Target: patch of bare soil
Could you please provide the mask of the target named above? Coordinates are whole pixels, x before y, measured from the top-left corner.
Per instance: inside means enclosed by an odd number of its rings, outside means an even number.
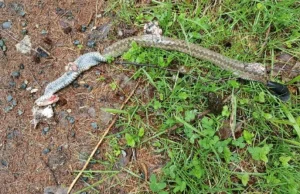
[[[118,32],[122,26],[112,28],[108,23],[110,19],[102,16],[105,5],[104,1],[52,1],[48,0],[38,1],[24,1],[0,0],[0,13],[1,35],[0,40],[4,41],[5,49],[0,43],[0,122],[0,193],[41,193],[46,192],[51,193],[49,186],[69,185],[75,177],[74,170],[80,170],[84,164],[83,159],[87,157],[92,151],[103,131],[113,116],[102,111],[101,107],[118,108],[133,88],[136,82],[129,79],[133,72],[120,66],[100,65],[85,73],[73,84],[59,93],[61,99],[55,108],[55,116],[52,120],[40,123],[35,130],[31,124],[32,114],[31,110],[35,101],[42,93],[46,85],[63,74],[65,65],[69,62],[74,60],[82,53],[103,49],[102,47],[111,43],[106,36]],[[44,49],[46,53],[36,53],[33,49],[29,55],[22,54],[16,50],[15,44],[22,40],[25,34],[29,35],[34,49],[38,47]],[[152,165],[161,163],[147,155],[145,150],[140,150],[140,157],[145,156],[142,164],[135,163],[140,166],[135,168],[138,172],[143,168],[147,175],[148,167],[154,168]],[[119,36],[129,36],[136,33],[136,29],[127,29]],[[105,160],[105,142],[99,154],[94,157]],[[115,192],[122,192],[127,193],[135,188],[115,188]],[[98,188],[100,193],[111,192],[103,185]],[[111,86],[112,81],[122,86],[114,91]],[[82,179],[75,185],[75,190],[84,186]],[[91,165],[92,169],[101,169],[101,165]],[[31,93],[32,89],[38,89],[37,93]],[[93,26],[97,27],[95,31],[91,32]],[[139,97],[144,92],[140,88]],[[98,77],[102,77],[101,81],[97,81]],[[97,123],[97,127],[93,125],[90,123]],[[122,177],[129,179],[124,175],[118,175]]]

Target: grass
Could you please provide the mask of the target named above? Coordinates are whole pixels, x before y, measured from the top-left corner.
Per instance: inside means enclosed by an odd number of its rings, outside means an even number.
[[[119,171],[127,174],[127,178],[133,180],[131,188],[137,188],[136,193],[151,191],[155,193],[238,193],[246,192],[275,193],[298,193],[300,177],[300,161],[299,157],[300,139],[300,108],[297,104],[299,97],[295,96],[287,103],[283,103],[270,94],[263,85],[253,82],[242,83],[231,72],[227,72],[207,62],[197,60],[185,54],[157,49],[144,49],[133,43],[131,50],[122,56],[126,60],[139,63],[156,64],[161,67],[175,66],[179,67],[184,66],[189,70],[186,74],[148,67],[136,68],[133,78],[142,77],[146,80],[145,89],[155,88],[155,97],[146,103],[134,97],[134,103],[123,111],[117,125],[122,131],[107,138],[110,150],[106,154],[107,162],[99,161],[108,171],[113,170],[113,165],[117,162],[122,149],[133,147],[139,149],[146,148],[154,158],[158,155],[165,156],[164,165],[160,172],[150,172],[148,181],[141,180],[144,174],[128,167]],[[112,0],[108,5],[106,14],[116,13],[115,21],[124,23],[142,30],[144,23],[157,19],[165,36],[174,37],[196,43],[235,59],[248,62],[253,61],[274,65],[276,55],[283,52],[299,57],[300,45],[300,28],[299,24],[300,12],[300,5],[293,0],[279,1],[259,1],[243,0],[238,3],[232,0],[216,1],[221,3],[211,3],[214,1],[153,1],[148,5],[134,6],[133,2],[126,4],[122,1]],[[201,118],[197,117],[207,109],[215,110],[216,114],[208,114]],[[116,181],[113,186],[128,187],[128,182]],[[222,139],[220,134],[235,130],[235,134]],[[92,185],[85,189],[97,193]],[[226,97],[230,98],[225,104],[220,101]],[[146,183],[146,187],[137,187],[137,183],[141,184]],[[276,77],[272,77],[276,81],[281,81]],[[241,122],[243,127],[238,127]]]

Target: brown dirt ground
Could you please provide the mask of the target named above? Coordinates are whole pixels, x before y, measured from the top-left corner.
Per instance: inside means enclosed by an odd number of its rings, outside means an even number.
[[[42,1],[17,1],[5,0],[6,8],[0,8],[0,24],[10,19],[13,27],[9,30],[1,30],[1,36],[5,41],[7,48],[5,54],[1,51],[0,56],[1,74],[0,105],[0,193],[43,193],[45,187],[63,185],[68,187],[75,177],[74,170],[80,170],[85,163],[79,159],[81,155],[89,155],[93,149],[107,124],[111,119],[111,115],[102,111],[100,107],[118,108],[135,85],[135,81],[127,81],[134,71],[118,66],[100,65],[85,73],[78,80],[80,87],[68,87],[58,94],[63,98],[55,109],[56,114],[53,120],[46,122],[42,122],[35,130],[30,122],[32,118],[32,107],[36,98],[40,96],[48,83],[61,75],[65,66],[69,61],[73,61],[82,53],[95,50],[101,50],[103,46],[111,44],[108,39],[99,41],[95,48],[81,51],[73,45],[73,41],[77,39],[85,45],[91,28],[84,32],[79,32],[77,27],[83,24],[88,25],[90,21],[95,27],[107,22],[110,18],[100,17],[93,21],[97,1],[52,1],[48,0]],[[14,45],[23,38],[21,23],[27,21],[27,30],[34,48],[41,46],[50,53],[50,57],[41,59],[40,64],[33,58],[34,52],[29,55],[18,53]],[[111,180],[97,188],[100,193],[127,193],[136,189],[138,181],[129,178],[126,173],[119,176],[126,186],[122,188],[110,188],[115,182]],[[145,166],[155,169],[155,165],[161,165],[161,157],[154,157],[149,154],[149,149],[144,148],[137,151],[139,155],[143,159],[143,163],[132,163],[130,168],[137,173]],[[27,14],[23,17],[11,8],[12,3],[20,3]],[[28,82],[27,87],[37,88],[39,92],[32,94],[26,90],[19,88],[26,79]],[[96,158],[105,160],[106,144],[104,142]],[[6,99],[10,94],[17,103],[10,111],[6,112],[5,108],[13,104]],[[124,85],[118,90],[112,91],[110,85],[111,81],[115,81],[120,85]],[[104,12],[105,2],[99,0],[98,5],[98,15]],[[57,13],[56,7],[72,12],[73,19],[67,20],[70,15],[66,12]],[[75,191],[87,185],[81,180],[75,185]],[[75,120],[75,124],[70,124],[65,116],[72,116]],[[90,123],[97,122],[100,130],[93,130]],[[20,71],[20,78],[14,78],[11,74],[15,71]],[[103,169],[101,165],[94,164],[89,167],[98,170]],[[96,81],[100,74],[107,79],[101,82]],[[50,127],[49,132],[45,135],[41,131],[46,127]],[[94,88],[90,91],[83,86],[84,83]],[[48,154],[42,153],[46,147],[51,150]],[[147,100],[147,96],[142,97],[136,94],[137,98]],[[41,34],[42,30],[49,31],[45,36]],[[67,26],[71,27],[71,32],[64,30]],[[140,182],[139,190],[143,187],[148,188]],[[20,64],[24,64],[24,69],[20,69]],[[116,33],[113,26],[111,32]],[[137,30],[129,30],[131,34]],[[11,85],[15,81],[15,87]],[[119,131],[114,127],[113,131]],[[19,115],[20,110],[23,114]]]

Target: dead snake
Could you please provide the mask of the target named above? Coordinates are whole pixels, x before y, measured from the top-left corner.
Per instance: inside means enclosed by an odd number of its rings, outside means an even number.
[[[193,57],[211,62],[223,69],[233,72],[237,76],[243,79],[251,80],[263,83],[282,100],[285,101],[289,99],[290,94],[286,86],[278,83],[269,81],[267,76],[266,69],[262,63],[246,63],[233,59],[227,57],[198,45],[181,40],[155,35],[144,35],[140,36],[130,37],[119,41],[106,48],[101,54],[98,52],[92,52],[84,54],[71,63],[69,71],[65,73],[60,77],[46,86],[44,94],[34,102],[38,106],[45,106],[56,102],[59,98],[55,93],[68,85],[76,79],[81,73],[102,62],[106,62],[109,57],[115,58],[120,56],[131,48],[132,42],[136,42],[139,46],[146,47],[151,47],[177,51],[188,54]]]

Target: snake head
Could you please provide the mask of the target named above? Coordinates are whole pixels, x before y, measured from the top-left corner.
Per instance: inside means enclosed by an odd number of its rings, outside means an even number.
[[[267,84],[268,89],[276,96],[284,102],[288,101],[290,97],[290,93],[288,88],[287,86],[276,82],[268,81]]]
[[[48,96],[43,96],[39,98],[35,101],[35,104],[38,106],[46,106],[54,103],[58,101],[59,99],[60,98],[56,95],[53,94]]]

